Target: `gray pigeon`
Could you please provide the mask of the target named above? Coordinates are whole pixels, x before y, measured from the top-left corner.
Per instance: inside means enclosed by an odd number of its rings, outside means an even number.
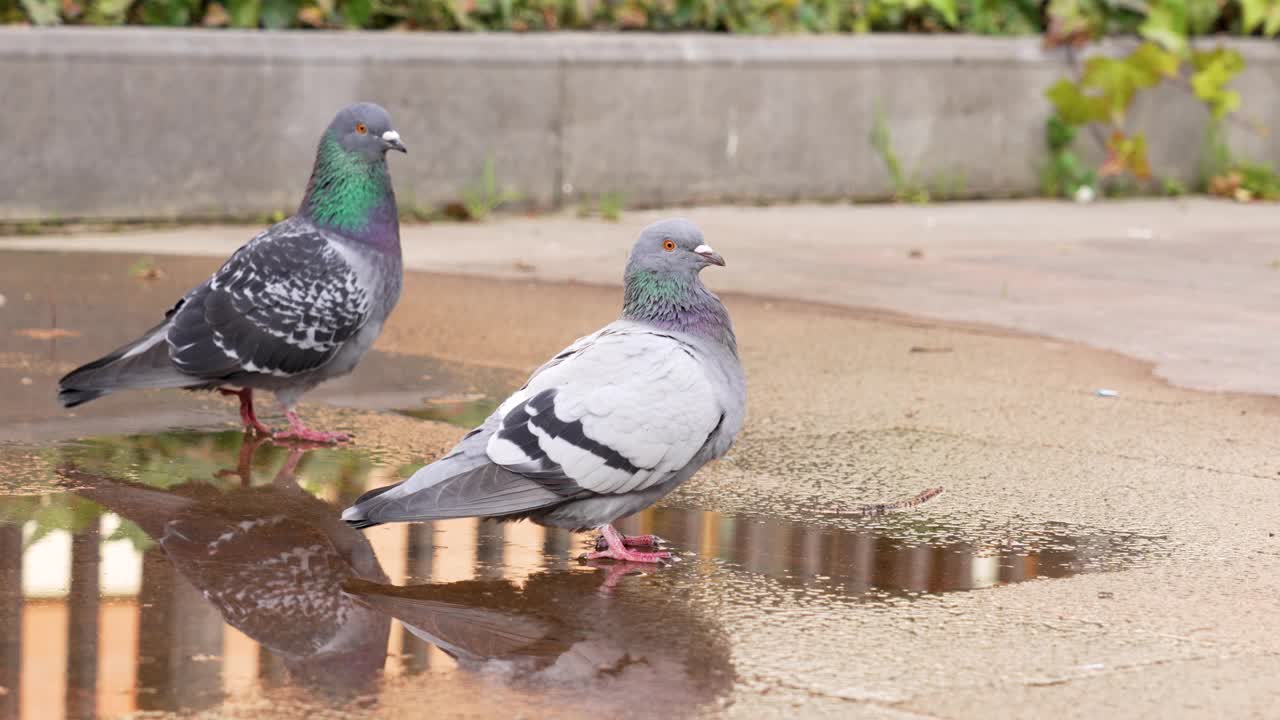
[[[726,454],[742,425],[745,412],[745,383],[729,315],[719,299],[703,285],[698,274],[707,265],[724,265],[723,259],[704,242],[700,230],[690,222],[678,219],[659,222],[644,229],[632,250],[626,270],[622,318],[572,344],[540,368],[479,427],[473,430],[448,454],[401,483],[370,491],[344,512],[343,518],[358,528],[390,522],[478,516],[506,520],[528,518],[539,524],[576,530],[602,528],[604,548],[586,557],[655,563],[671,556],[664,552],[637,552],[630,548],[655,544],[656,537],[623,538],[610,523],[646,508],[693,475],[703,464]]]
[[[290,429],[274,436],[327,443],[346,439],[344,435],[308,430],[292,409],[302,394],[324,380],[349,373],[373,343],[400,296],[402,265],[397,208],[385,156],[387,150],[406,151],[384,108],[362,102],[340,110],[321,138],[307,191],[297,214],[267,229],[238,250],[213,276],[181,298],[160,323],[136,340],[66,375],[59,382],[59,401],[71,408],[119,389],[144,388],[217,389],[240,398],[240,416],[247,429],[272,434],[254,415],[253,390],[271,390],[285,409]]]

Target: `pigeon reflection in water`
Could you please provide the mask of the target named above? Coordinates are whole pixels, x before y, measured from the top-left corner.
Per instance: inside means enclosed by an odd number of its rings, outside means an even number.
[[[536,686],[597,686],[616,701],[631,696],[653,707],[669,705],[673,712],[686,712],[690,706],[713,701],[730,691],[734,678],[728,640],[713,622],[662,581],[621,576],[636,567],[616,566],[595,573],[576,570],[552,571],[531,575],[521,586],[509,580],[475,580],[401,587],[358,581],[347,582],[346,590],[363,602],[401,621],[411,633],[449,654],[465,669],[493,673]],[[656,698],[654,688],[663,689]]]
[[[247,486],[224,492],[198,479],[168,490],[66,468],[61,473],[71,490],[138,524],[160,546],[175,568],[221,613],[225,621],[281,658],[295,683],[337,691],[363,692],[376,680],[384,664],[390,627],[389,619],[357,603],[340,590],[343,582],[356,577],[383,583],[388,580],[366,538],[338,519],[337,509],[299,488],[293,474],[304,450],[295,447],[272,484],[249,487],[248,462],[260,441],[243,446],[239,473]]]

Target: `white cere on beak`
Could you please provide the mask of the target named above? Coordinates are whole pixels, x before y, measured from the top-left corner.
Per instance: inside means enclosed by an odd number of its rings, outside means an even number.
[[[400,136],[398,132],[394,130],[388,130],[381,135],[382,139],[386,142],[391,143],[400,141]]]
[[[701,244],[695,248],[694,253],[705,255],[716,254],[712,247],[706,244]]]

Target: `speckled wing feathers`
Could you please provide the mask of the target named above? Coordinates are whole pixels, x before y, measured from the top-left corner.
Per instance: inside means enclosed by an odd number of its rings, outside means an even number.
[[[371,302],[355,271],[335,246],[313,227],[295,219],[274,226],[237,251],[207,282],[192,292],[174,309],[167,337],[172,361],[183,373],[212,378],[224,378],[242,371],[286,377],[313,370],[327,363],[369,318]]]

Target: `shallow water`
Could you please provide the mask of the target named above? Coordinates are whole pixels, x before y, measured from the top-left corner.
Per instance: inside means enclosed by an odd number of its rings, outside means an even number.
[[[22,481],[21,495],[0,496],[0,688],[0,718],[47,719],[117,715],[137,710],[185,712],[286,694],[328,707],[378,712],[383,690],[419,673],[456,690],[477,678],[544,700],[571,687],[575,711],[627,713],[626,699],[663,689],[663,702],[683,711],[718,708],[743,682],[733,659],[747,651],[738,628],[744,611],[801,629],[824,621],[831,608],[851,604],[886,610],[946,593],[1121,567],[1160,548],[1160,539],[1059,523],[1030,527],[993,541],[989,531],[973,537],[920,512],[802,523],[765,514],[725,514],[683,505],[678,498],[620,523],[625,533],[657,533],[672,544],[681,561],[662,569],[577,562],[592,539],[524,523],[507,525],[465,520],[351,530],[337,519],[341,507],[369,488],[408,475],[418,464],[390,465],[369,451],[246,445],[239,432],[186,432],[92,439],[42,448],[5,446],[10,468],[37,454],[57,470]]]

